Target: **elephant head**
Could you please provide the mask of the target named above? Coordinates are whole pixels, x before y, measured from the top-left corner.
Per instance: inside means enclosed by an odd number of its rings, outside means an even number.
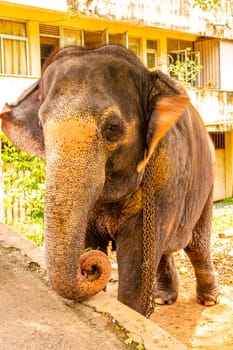
[[[110,269],[102,252],[89,252],[86,258],[82,256],[89,217],[96,203],[110,203],[119,201],[132,195],[140,185],[145,167],[158,142],[182,116],[189,100],[184,91],[160,72],[149,72],[136,57],[123,47],[115,45],[107,45],[94,50],[86,50],[76,47],[64,48],[57,52],[48,62],[39,81],[23,93],[14,104],[6,104],[1,115],[3,130],[18,147],[29,152],[46,158],[45,234],[45,241],[47,268],[49,279],[54,290],[64,297],[77,300],[81,300],[103,289],[109,277]]]

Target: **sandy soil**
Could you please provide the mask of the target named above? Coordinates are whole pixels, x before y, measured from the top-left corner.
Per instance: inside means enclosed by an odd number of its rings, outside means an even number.
[[[195,278],[187,273],[186,275],[180,275],[180,281],[179,296],[177,301],[172,305],[155,306],[155,310],[150,319],[181,342],[192,349],[199,350],[216,350],[217,348],[223,350],[233,350],[233,287],[225,286],[221,285],[221,294],[219,300],[219,304],[211,307],[204,307],[197,302],[195,295]],[[113,296],[117,296],[117,273],[113,272],[113,281],[109,284],[108,289]]]
[[[205,307],[197,303],[195,292],[195,278],[193,269],[187,256],[181,251],[175,254],[176,264],[180,277],[179,297],[176,303],[170,306],[157,306],[151,318],[154,322],[183,343],[196,350],[202,349],[209,350],[214,350],[218,349],[225,350],[233,350],[233,247],[233,229],[231,225],[233,214],[233,205],[229,205],[215,204],[213,213],[216,221],[226,222],[224,227],[217,223],[213,225],[212,242],[212,258],[220,287],[220,291],[219,304],[211,307]]]

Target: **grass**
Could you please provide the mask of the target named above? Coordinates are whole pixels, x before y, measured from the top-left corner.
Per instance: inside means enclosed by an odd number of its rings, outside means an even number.
[[[233,198],[228,198],[220,202],[214,204],[213,210],[212,227],[212,231],[215,232],[220,232],[228,230],[233,228]]]
[[[17,221],[10,225],[14,227],[13,228],[20,232],[27,238],[32,241],[32,242],[38,246],[43,246],[44,242],[44,226],[39,223],[34,223],[36,222],[31,223],[22,221]]]
[[[233,204],[233,198],[227,198],[225,199],[218,203],[221,204]],[[217,202],[216,206],[218,204]]]

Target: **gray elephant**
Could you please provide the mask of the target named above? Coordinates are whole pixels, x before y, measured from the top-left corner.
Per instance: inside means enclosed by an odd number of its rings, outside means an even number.
[[[214,151],[200,116],[190,103],[187,94],[179,84],[160,71],[151,72],[146,69],[139,59],[122,46],[114,45],[105,45],[96,49],[88,50],[77,47],[62,48],[50,58],[43,70],[41,79],[24,92],[14,104],[6,104],[1,115],[3,132],[22,150],[46,158],[45,237],[47,271],[52,288],[63,297],[79,301],[104,289],[110,274],[110,268],[105,254],[109,241],[114,241],[116,246],[119,275],[118,299],[139,312],[148,316],[152,311],[154,302],[161,304],[175,302],[178,292],[177,274],[172,253],[184,248],[191,261],[195,271],[197,286],[197,298],[205,305],[215,305],[219,291],[210,255]],[[85,247],[94,248],[89,253],[82,255]]]

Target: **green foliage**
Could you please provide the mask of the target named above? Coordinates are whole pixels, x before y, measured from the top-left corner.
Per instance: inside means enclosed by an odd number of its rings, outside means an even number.
[[[203,67],[200,65],[196,64],[193,60],[189,59],[187,59],[183,62],[179,60],[178,59],[175,63],[171,63],[168,67],[168,73],[174,78],[178,80],[182,83],[190,83],[195,80],[198,73],[199,72],[200,72]]]
[[[233,198],[225,198],[225,199],[220,202],[220,203],[225,204],[233,204]]]
[[[193,7],[199,7],[201,10],[206,11],[212,10],[214,6],[220,6],[220,0],[194,0],[193,3]]]
[[[232,228],[233,226],[233,219],[232,212],[233,198],[229,198],[214,204],[214,207],[212,221],[212,231],[216,233],[217,232],[223,232],[228,230]]]
[[[5,218],[7,224],[12,225],[23,233],[29,238],[39,245],[43,245],[43,228],[44,206],[45,176],[45,162],[41,159],[37,157],[34,157],[22,151],[20,151],[8,140],[4,134],[1,134],[3,171],[4,200]],[[15,216],[14,212],[11,220],[7,214],[7,213],[16,211],[24,214]],[[17,202],[18,210],[14,210]]]
[[[132,338],[128,337],[130,338],[125,339],[124,342],[125,344],[129,346],[133,344],[135,344]],[[143,350],[145,349],[143,344],[137,344],[135,348],[135,350]]]
[[[144,350],[145,349],[143,344],[139,344],[136,346],[136,350]]]
[[[133,339],[131,338],[126,338],[128,339],[124,340],[124,343],[127,345],[131,345],[133,343]]]

